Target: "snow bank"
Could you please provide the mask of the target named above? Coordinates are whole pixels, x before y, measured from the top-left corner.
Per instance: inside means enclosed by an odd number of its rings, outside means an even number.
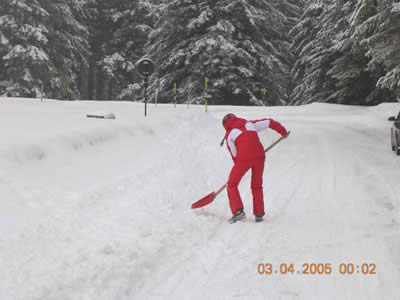
[[[124,139],[149,137],[154,134],[152,126],[143,121],[132,124],[127,123],[128,114],[123,114],[126,119],[119,122],[103,120],[86,119],[90,104],[83,102],[61,102],[50,100],[41,101],[37,100],[26,100],[8,99],[2,98],[0,104],[2,108],[0,115],[0,126],[7,129],[2,133],[3,142],[0,146],[0,159],[22,163],[34,160],[42,160],[54,156],[61,157],[72,154],[77,151],[86,150],[90,147],[100,146],[111,142],[115,143]],[[108,103],[104,103],[102,107],[107,107]],[[137,112],[131,117],[137,117]],[[102,113],[93,113],[97,116]]]

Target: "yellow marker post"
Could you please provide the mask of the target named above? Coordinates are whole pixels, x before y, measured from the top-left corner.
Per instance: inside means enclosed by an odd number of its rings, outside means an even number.
[[[43,94],[44,88],[44,84],[42,84],[41,89],[41,102],[43,102]]]
[[[205,94],[207,97],[208,85],[208,79],[209,78],[205,77]],[[208,102],[206,97],[205,99],[205,112],[209,111],[208,110]]]
[[[264,88],[264,100],[266,96],[267,92],[266,88]],[[265,105],[267,105],[267,101],[265,100]]]
[[[177,92],[176,87],[176,83],[174,83],[174,108],[176,108],[177,96],[176,97]]]

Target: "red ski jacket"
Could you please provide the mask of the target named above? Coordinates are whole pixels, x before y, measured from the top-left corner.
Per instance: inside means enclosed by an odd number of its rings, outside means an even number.
[[[272,119],[250,120],[249,121],[241,118],[231,117],[224,125],[226,132],[225,136],[221,144],[222,145],[225,139],[227,142],[227,147],[231,155],[234,162],[239,161],[243,161],[262,158],[265,158],[265,153],[257,133],[268,128],[270,128],[282,135],[288,134],[287,133],[286,129],[278,122]]]

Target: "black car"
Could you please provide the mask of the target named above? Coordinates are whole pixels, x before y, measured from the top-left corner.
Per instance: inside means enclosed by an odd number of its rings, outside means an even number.
[[[400,112],[397,117],[398,118],[392,118],[392,120],[396,120],[395,121],[391,129],[391,144],[392,150],[396,152],[397,155],[400,155]]]

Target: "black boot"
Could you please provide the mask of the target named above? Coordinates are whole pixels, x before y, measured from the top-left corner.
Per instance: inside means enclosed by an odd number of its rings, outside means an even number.
[[[258,222],[262,222],[263,220],[263,216],[266,214],[264,213],[260,214],[256,214],[255,217],[255,221]]]
[[[232,217],[232,218],[227,221],[232,224],[236,222],[245,218],[246,217],[244,211],[242,210],[238,210]]]

